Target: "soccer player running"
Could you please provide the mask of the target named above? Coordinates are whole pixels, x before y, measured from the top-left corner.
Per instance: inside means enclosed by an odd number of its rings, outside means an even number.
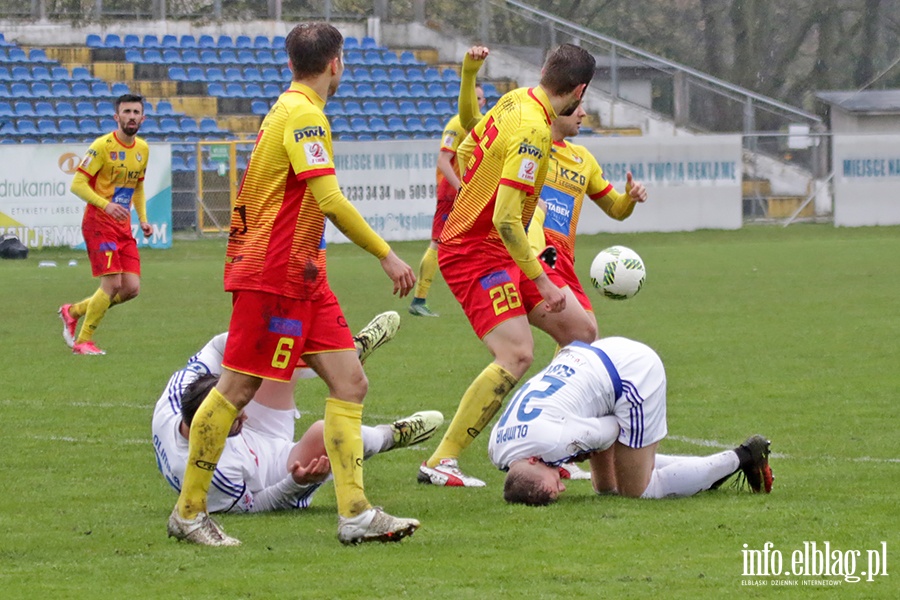
[[[148,238],[152,233],[152,227],[147,220],[143,183],[149,159],[149,146],[137,134],[145,118],[143,99],[140,95],[125,94],[116,98],[114,119],[118,125],[116,130],[98,138],[92,143],[76,171],[70,190],[87,204],[82,223],[82,232],[94,277],[100,277],[100,285],[93,295],[78,302],[60,306],[58,313],[64,325],[62,337],[75,355],[102,355],[106,353],[93,342],[93,335],[109,308],[135,298],[139,293],[141,268],[139,255],[131,227],[131,206],[136,210],[143,235]],[[84,321],[76,337],[77,323],[83,316]]]
[[[753,493],[771,493],[773,477],[768,461],[771,443],[765,438],[756,434],[734,449],[703,457],[661,455],[656,453],[659,443],[667,434],[666,409],[666,373],[660,357],[645,344],[621,337],[608,337],[589,344],[575,342],[561,349],[547,367],[530,379],[518,390],[490,433],[489,456],[497,467],[508,472],[504,487],[504,497],[508,502],[532,505],[545,505],[555,501],[566,488],[560,480],[559,466],[576,457],[590,457],[594,488],[597,493],[613,493],[632,498],[657,498],[690,496],[704,490],[716,488],[740,470]],[[611,467],[597,452],[614,447],[615,462]]]
[[[416,316],[439,317],[426,304],[428,292],[438,269],[438,241],[461,184],[457,164],[457,149],[469,131],[461,126],[459,113],[450,119],[443,130],[437,163],[437,202],[432,227],[431,241],[420,262],[413,299],[408,309],[409,313]],[[478,108],[484,108],[486,102],[483,87],[476,84],[475,91]],[[482,61],[487,54],[486,48],[476,46],[469,50],[469,55],[479,57]]]
[[[287,36],[285,44],[293,79],[289,89],[281,95],[264,119],[233,210],[225,268],[225,289],[233,294],[233,307],[221,378],[198,409],[190,428],[189,459],[180,496],[168,522],[168,535],[195,543],[213,546],[238,545],[239,541],[227,535],[207,515],[207,493],[230,428],[240,410],[251,400],[263,380],[289,381],[300,358],[321,377],[329,389],[324,418],[324,440],[333,475],[338,508],[338,536],[341,542],[396,541],[413,533],[420,523],[414,519],[399,519],[371,506],[364,492],[361,429],[362,404],[368,384],[342,311],[327,281],[324,235],[326,217],[353,242],[376,257],[393,284],[393,291],[404,298],[416,283],[414,273],[367,224],[341,192],[335,174],[329,123],[323,113],[326,99],[335,93],[344,70],[341,33],[330,24],[319,22],[296,25]]]
[[[546,60],[538,87],[517,89],[506,94],[475,126],[457,151],[462,170],[462,186],[438,243],[441,273],[476,332],[495,359],[480,373],[465,392],[454,417],[436,451],[419,468],[418,481],[435,485],[481,487],[485,483],[460,471],[457,458],[498,412],[504,398],[532,364],[534,344],[529,322],[551,335],[561,346],[578,339],[590,343],[596,336],[595,326],[560,277],[532,253],[524,226],[531,220],[547,170],[551,149],[550,125],[557,116],[573,114],[594,74],[595,60],[586,50],[566,43],[551,52]],[[471,77],[482,62],[466,54],[463,64],[463,77]],[[461,97],[466,83],[461,86],[460,110],[472,98]]]

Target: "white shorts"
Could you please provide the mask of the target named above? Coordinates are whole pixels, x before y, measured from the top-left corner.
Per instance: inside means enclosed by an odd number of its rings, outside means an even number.
[[[288,457],[295,444],[294,440],[295,422],[298,413],[295,409],[289,410],[276,410],[263,406],[256,402],[249,402],[244,409],[244,413],[247,417],[241,433],[247,444],[256,457],[259,469],[259,474],[263,481],[259,482],[264,488],[284,479],[288,472]]]
[[[616,400],[614,411],[621,429],[618,441],[631,448],[642,448],[664,439],[667,434],[666,407],[666,374],[661,360],[655,352],[644,344],[620,338],[609,338],[610,342],[615,345],[615,349],[608,352],[615,366],[622,384],[622,395]],[[605,344],[595,342],[603,350]]]

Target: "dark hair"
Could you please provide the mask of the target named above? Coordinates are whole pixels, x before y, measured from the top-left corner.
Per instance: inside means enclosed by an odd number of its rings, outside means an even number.
[[[592,55],[582,48],[568,43],[560,46],[552,51],[548,56],[544,65],[540,83],[545,90],[554,95],[564,95],[574,90],[578,85],[590,83],[594,74],[596,61]]]
[[[519,503],[531,506],[546,506],[556,501],[551,492],[526,473],[520,472],[512,472],[508,474],[504,483],[504,499],[510,503]]]
[[[290,59],[294,78],[301,79],[318,75],[325,71],[329,62],[342,54],[343,37],[339,31],[329,23],[319,22],[297,24],[287,35],[285,41],[285,49]]]
[[[181,407],[182,419],[185,424],[190,426],[193,418],[203,401],[219,380],[219,375],[205,374],[200,376],[190,384],[185,390],[181,399]]]
[[[121,95],[116,99],[114,104],[116,113],[118,112],[119,106],[123,103],[128,103],[137,102],[141,103],[143,108],[144,99],[141,95],[133,94],[128,93]]]

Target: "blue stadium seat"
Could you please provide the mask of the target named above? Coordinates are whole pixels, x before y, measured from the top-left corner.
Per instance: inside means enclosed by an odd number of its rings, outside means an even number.
[[[271,46],[271,41],[267,36],[257,35],[254,39],[253,47],[257,49],[269,49]]]
[[[353,78],[354,82],[359,83],[371,83],[372,81],[369,69],[364,67],[357,67],[352,70],[353,74]]]
[[[9,82],[13,81],[13,78],[8,67],[0,66],[0,82]]]
[[[349,36],[344,39],[344,51],[351,50],[355,50],[360,47],[359,40],[355,37]]]
[[[50,98],[51,94],[49,85],[45,82],[33,82],[31,88],[33,98]]]
[[[129,63],[140,64],[144,63],[144,55],[142,50],[136,49],[126,49],[125,52],[125,61]]]
[[[369,130],[374,133],[387,133],[389,129],[384,119],[380,117],[369,117]]]
[[[391,96],[398,99],[405,99],[411,97],[410,92],[408,86],[404,83],[395,83],[391,85]]]
[[[452,116],[457,112],[453,107],[449,101],[445,100],[435,100],[434,103],[434,110],[437,115],[442,116],[446,116],[448,119]]]
[[[92,79],[92,77],[88,68],[79,66],[77,66],[72,69],[71,79],[75,81],[88,81]]]
[[[344,114],[350,117],[363,115],[364,113],[361,106],[359,102],[351,100],[349,101],[344,101]]]
[[[366,36],[362,38],[360,42],[360,46],[363,50],[370,49],[374,49],[379,48],[374,38]]]
[[[225,85],[221,83],[217,82],[212,82],[207,84],[207,95],[215,97],[224,97],[227,95]]]
[[[265,83],[263,87],[263,97],[275,99],[284,91],[285,87],[277,83]]]
[[[262,69],[262,77],[263,81],[270,82],[277,82],[282,80],[280,70],[273,67],[267,67]]]
[[[282,75],[282,80],[288,82],[292,81],[292,73],[290,69],[286,66],[284,67],[283,67],[281,71]]]
[[[437,68],[430,67],[425,69],[423,75],[426,82],[442,82],[443,80],[441,75]]]
[[[383,98],[391,96],[391,86],[387,83],[377,83],[374,87],[374,92],[377,97]]]
[[[416,112],[416,108],[415,103],[411,100],[401,100],[399,103],[399,108],[400,114],[406,115],[415,114]]]
[[[242,82],[243,78],[243,73],[241,69],[237,67],[229,67],[224,70],[224,76],[226,82],[233,82],[238,83]]]
[[[286,41],[285,36],[275,35],[277,36],[273,36],[271,43],[271,48],[274,50],[284,50]]]
[[[180,133],[179,123],[172,117],[166,117],[159,120],[158,125],[160,133],[167,135],[171,134]]]
[[[208,66],[211,65],[220,64],[220,59],[218,51],[214,49],[207,48],[199,50],[199,58],[201,63]]]
[[[264,81],[264,80],[260,71],[257,67],[246,67],[243,71],[243,77],[245,81],[252,82],[260,82]]]
[[[443,129],[443,122],[437,117],[426,117],[423,122],[423,126],[428,132],[438,134],[442,133]]]
[[[115,109],[114,105],[111,101],[107,100],[103,100],[101,101],[97,101],[95,110],[99,116],[107,116],[115,114]]]
[[[199,131],[202,133],[219,133],[221,132],[215,119],[208,117],[204,117],[206,118],[202,118],[199,124]]]
[[[355,116],[350,118],[350,129],[356,132],[365,131],[368,129],[368,119],[364,116]]]
[[[251,113],[255,115],[261,115],[263,116],[267,114],[269,110],[269,103],[263,100],[253,100],[251,103]]]
[[[173,154],[171,162],[171,168],[173,172],[187,172],[190,170],[184,158],[179,155]]]
[[[98,120],[98,126],[102,134],[103,133],[113,131],[117,129],[117,124],[115,120],[110,117],[99,117]]]
[[[141,40],[138,35],[132,34],[126,34],[123,38],[123,47],[128,48],[139,48],[141,45]]]
[[[85,101],[80,101],[76,103],[75,108],[76,115],[80,117],[92,117],[97,116],[96,108],[93,102]]]
[[[17,48],[10,48],[8,51],[8,62],[15,63],[25,63],[29,62],[29,58],[23,49],[15,47]]]
[[[174,35],[168,34],[162,37],[160,44],[161,48],[166,49],[171,49],[178,48],[179,44],[178,37]]]
[[[273,62],[277,65],[285,65],[288,61],[287,54],[285,50],[274,50],[274,57]]]
[[[34,121],[26,119],[19,119],[16,125],[16,131],[20,136],[31,135],[35,136],[39,134],[37,127]]]
[[[11,84],[9,88],[9,96],[13,98],[33,98],[30,85],[25,83],[17,82]]]
[[[169,101],[161,100],[156,105],[155,115],[159,116],[166,115],[171,115],[175,114],[172,105]]]
[[[216,47],[220,49],[234,49],[234,42],[230,35],[220,35],[217,40]]]
[[[68,101],[57,101],[55,111],[57,117],[73,117],[77,115],[76,111],[72,103]]]
[[[14,98],[11,93],[8,84],[4,83],[0,83],[0,98]]]
[[[391,79],[386,69],[382,67],[374,67],[369,70],[371,81],[376,83],[380,82],[385,83],[389,83]]]
[[[459,83],[460,77],[458,73],[454,69],[450,68],[445,68],[442,73],[442,80],[445,82],[452,82]]]
[[[391,130],[397,132],[403,131],[406,129],[406,125],[403,119],[399,116],[390,116],[387,120],[387,127]]]
[[[414,134],[413,133],[412,139],[417,140],[421,140],[434,139],[434,137],[436,137],[431,134],[424,132],[419,132]]]
[[[36,117],[56,117],[56,111],[54,107],[50,102],[46,101],[39,101],[34,103],[33,109]]]
[[[350,66],[357,66],[365,64],[364,58],[362,52],[358,50],[345,51],[344,60],[345,65]]]
[[[76,81],[72,83],[71,88],[73,97],[87,97],[91,96],[91,92],[90,87],[87,81]]]
[[[264,94],[261,85],[257,83],[249,83],[245,84],[244,91],[244,98],[263,98]]]
[[[393,139],[398,140],[408,140],[412,139],[412,136],[406,133],[398,132],[395,131],[393,134]]]
[[[194,49],[198,48],[196,38],[192,35],[186,34],[181,36],[179,43],[179,47],[183,49]]]
[[[261,65],[272,65],[276,64],[274,53],[271,49],[260,49],[255,52],[256,64]]]
[[[48,82],[53,80],[53,77],[51,76],[50,69],[44,66],[36,66],[31,69],[31,78],[35,80]]]
[[[155,117],[147,116],[141,126],[140,130],[142,137],[146,138],[147,135],[154,135],[160,133],[157,119]]]
[[[184,68],[180,66],[170,66],[168,69],[168,78],[173,81],[179,82],[180,81],[187,81],[187,76],[186,72]]]
[[[346,116],[344,110],[343,101],[339,99],[332,98],[327,104],[325,108],[325,112],[329,119]]]
[[[239,49],[237,52],[237,62],[244,65],[250,64],[254,64],[256,61],[256,57],[253,50],[247,49]]]
[[[21,66],[14,66],[11,70],[11,74],[13,81],[17,82],[21,82],[30,81],[33,79],[31,70],[29,67]]]
[[[400,56],[399,59],[401,65],[407,65],[411,66],[420,65],[421,63],[416,59],[415,54],[411,51],[403,51]]]
[[[225,97],[233,97],[240,98],[245,97],[243,84],[239,83],[234,83],[232,82],[225,85]]]
[[[413,98],[418,98],[423,99],[428,97],[428,94],[424,84],[420,83],[411,83],[409,86],[409,96]]]
[[[78,128],[80,133],[90,135],[100,135],[101,131],[96,120],[93,118],[80,118],[78,121]]]
[[[250,37],[245,35],[240,35],[235,38],[235,49],[247,49],[252,48],[252,41]]]
[[[381,114],[388,116],[396,115],[400,115],[399,107],[396,101],[392,100],[383,100],[381,104]]]
[[[187,81],[192,81],[206,82],[206,72],[205,68],[197,66],[187,67],[186,73]]]
[[[163,60],[162,53],[159,49],[146,49],[142,51],[142,57],[143,63],[148,64],[165,64]]]
[[[162,59],[165,64],[173,65],[178,65],[183,63],[181,54],[180,50],[173,48],[167,48],[162,51]]]
[[[160,41],[156,35],[148,34],[150,35],[144,35],[143,40],[142,47],[145,49],[157,49],[161,47]]]
[[[381,106],[379,102],[375,100],[367,100],[362,103],[362,109],[363,113],[371,117],[371,116],[380,115],[381,113]]]
[[[88,34],[86,38],[86,46],[89,48],[100,48],[104,47],[102,38],[96,34]]]
[[[399,59],[395,53],[388,50],[383,53],[382,60],[383,64],[388,66],[399,65],[401,64]]]
[[[53,66],[50,70],[52,80],[57,81],[71,81],[71,76],[67,68],[60,66]]]
[[[418,67],[408,67],[406,71],[406,80],[409,82],[419,82],[424,83],[424,72],[422,68]]]
[[[383,54],[378,50],[364,50],[363,53],[363,60],[364,64],[371,66],[376,65],[384,65]]]
[[[350,98],[355,97],[356,92],[354,84],[348,83],[342,81],[339,85],[336,91],[336,96],[343,98]]]
[[[123,43],[119,35],[114,33],[109,33],[111,34],[107,34],[103,43],[103,47],[108,48],[124,48]]]
[[[211,67],[206,69],[205,80],[211,82],[222,82],[226,81],[223,69],[218,67]]]
[[[374,87],[369,83],[357,83],[355,86],[355,93],[356,97],[363,98],[374,98],[375,96]]]
[[[197,40],[197,47],[201,49],[207,49],[216,48],[216,42],[214,38],[210,35],[205,34],[200,36]]]
[[[108,84],[104,81],[96,81],[91,84],[91,94],[98,97],[110,97],[111,95],[110,89]]]
[[[408,116],[405,121],[405,127],[406,131],[414,135],[418,133],[424,133],[426,130],[422,121],[420,117],[416,116]]]
[[[356,134],[356,140],[359,141],[372,141],[375,139],[373,135],[368,133],[358,133],[360,134]]]
[[[117,82],[112,84],[111,88],[111,92],[112,96],[117,97],[121,95],[130,93],[130,89],[127,83]]]
[[[433,116],[437,114],[434,108],[433,102],[429,100],[420,100],[416,102],[416,108],[419,115],[428,116]]]
[[[60,135],[77,135],[80,131],[78,126],[75,120],[70,118],[60,119],[58,126],[58,131]]]
[[[202,63],[198,49],[183,49],[181,52],[182,59],[182,63],[193,64],[202,64]]]
[[[233,50],[229,49],[219,50],[219,63],[223,65],[233,65],[238,64],[237,53]]]
[[[432,82],[425,85],[426,92],[426,96],[436,100],[445,97],[444,84],[439,82]]]

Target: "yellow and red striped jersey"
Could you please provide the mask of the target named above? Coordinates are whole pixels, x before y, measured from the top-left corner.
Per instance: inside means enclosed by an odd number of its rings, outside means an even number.
[[[611,217],[620,220],[630,215],[635,204],[626,194],[614,200],[609,196],[614,187],[604,178],[602,169],[592,154],[582,146],[564,141],[553,142],[550,163],[541,196],[547,205],[544,229],[547,244],[553,246],[573,259],[576,230],[585,194]]]
[[[330,126],[323,112],[325,102],[308,86],[293,81],[288,90],[280,96],[263,121],[233,209],[226,257],[225,276],[225,291],[258,290],[299,299],[311,299],[326,281],[326,264],[324,235],[325,218],[308,186],[308,179],[335,173]]]
[[[503,184],[526,192],[522,212],[523,224],[530,222],[546,174],[551,145],[550,122],[556,116],[547,96],[539,87],[517,89],[505,94],[489,112],[482,118],[456,150],[459,164],[465,166],[461,180],[462,186],[441,235],[441,242],[452,245],[472,240],[484,240],[490,243],[503,244],[492,220],[498,187]]]
[[[136,137],[132,145],[125,145],[114,132],[96,138],[79,164],[78,170],[88,177],[90,188],[103,198],[120,205],[130,210],[135,196],[135,190],[144,179],[149,159],[149,146],[143,139]],[[86,210],[97,212],[93,217],[113,221],[101,208],[89,203]],[[142,220],[146,220],[144,206],[136,207]],[[130,222],[126,221],[119,225],[130,230]]]

